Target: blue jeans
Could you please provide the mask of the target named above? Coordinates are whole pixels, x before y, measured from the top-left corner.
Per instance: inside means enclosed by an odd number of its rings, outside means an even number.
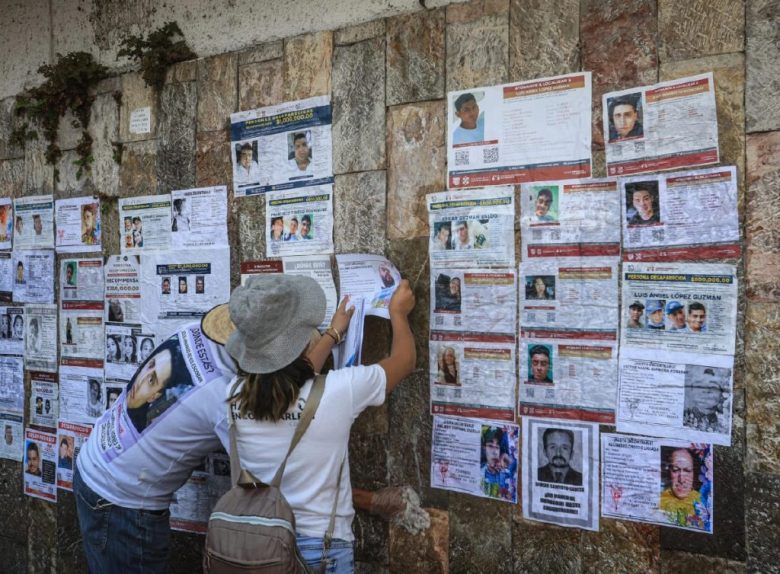
[[[73,486],[83,543],[90,574],[146,574],[167,572],[170,536],[169,520],[170,510],[154,511],[124,508],[113,504],[102,498],[85,484],[76,469],[73,480]]]
[[[326,560],[327,565],[325,571],[328,574],[352,574],[354,570],[353,546],[351,542],[339,539],[333,539]],[[323,542],[322,538],[309,537],[297,534],[297,543],[303,557],[307,564],[314,573],[318,572],[322,558]]]

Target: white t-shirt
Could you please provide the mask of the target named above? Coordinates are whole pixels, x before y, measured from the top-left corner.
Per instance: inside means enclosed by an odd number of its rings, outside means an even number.
[[[280,488],[294,511],[297,532],[305,536],[322,537],[326,533],[336,491],[339,468],[347,453],[351,424],[367,406],[380,406],[385,400],[386,380],[384,369],[378,365],[344,368],[328,374],[322,399],[313,420],[288,460]],[[242,466],[267,484],[271,482],[287,451],[313,382],[309,379],[301,389],[299,401],[292,406],[281,420],[276,423],[237,418],[237,447]],[[351,528],[354,512],[348,459],[344,466],[338,497],[334,534],[334,538],[350,541],[354,539]]]

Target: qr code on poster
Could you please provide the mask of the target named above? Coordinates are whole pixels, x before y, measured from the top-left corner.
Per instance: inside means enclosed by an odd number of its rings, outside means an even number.
[[[483,148],[483,164],[497,163],[499,160],[499,148],[495,146],[490,148]]]
[[[652,230],[652,240],[655,242],[663,242],[664,240],[664,231],[663,229],[660,229],[656,230]]]
[[[459,151],[455,151],[455,165],[468,165],[469,161],[469,157],[470,155],[468,150],[463,150]]]

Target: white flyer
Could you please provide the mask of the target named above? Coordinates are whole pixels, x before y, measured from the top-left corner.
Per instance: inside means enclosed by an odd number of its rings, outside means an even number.
[[[552,257],[595,257],[616,256],[620,254],[620,229],[621,199],[616,178],[548,182],[543,184],[525,184],[521,186],[520,217],[523,258]]]
[[[512,267],[515,259],[514,220],[515,216],[513,187],[503,187],[435,193],[427,195],[430,231],[429,249],[431,265],[443,267],[473,267],[477,266]]]
[[[60,309],[60,350],[62,359],[81,359],[102,361],[103,357],[104,325],[104,305],[102,301],[88,302],[62,301]]]
[[[106,321],[137,323],[141,322],[140,273],[140,264],[137,255],[114,255],[109,257],[104,268],[105,285]]]
[[[223,248],[228,246],[227,223],[227,188],[223,186],[209,187],[171,191],[172,210],[171,229],[172,247],[178,249]]]
[[[730,264],[662,263],[623,263],[623,298],[621,347],[628,346],[708,354],[720,354],[733,355],[735,351],[737,311],[737,284],[736,267]]]
[[[104,301],[104,275],[103,262],[102,258],[78,259],[60,259],[60,300]]]
[[[478,333],[460,333],[431,331],[429,348],[431,393],[431,413],[438,414],[483,418],[514,422],[516,398],[515,389],[517,379],[515,350],[517,345],[513,335],[493,335]]]
[[[0,355],[0,410],[22,413],[24,410],[24,383],[23,362],[21,357],[6,356]]]
[[[601,513],[605,517],[657,524],[711,534],[713,530],[714,482],[714,461],[712,445],[677,440],[604,433],[601,437],[602,504]]]
[[[72,484],[76,461],[81,447],[88,438],[92,429],[91,425],[86,425],[63,421],[60,421],[57,430],[57,484],[58,488],[69,491],[73,490]]]
[[[100,201],[98,197],[78,197],[80,198],[58,199],[55,204],[56,236],[55,244],[57,252],[63,253],[88,252],[101,252],[101,233],[102,225],[101,218]]]
[[[226,249],[188,250],[149,254],[142,257],[140,282],[141,304],[141,322],[145,333],[155,333],[161,342],[188,323],[198,320],[214,306],[227,302],[230,296],[230,251]]]
[[[481,497],[516,503],[519,460],[519,426],[512,423],[499,423],[492,421],[435,415],[433,419],[431,469],[431,487],[461,492]]]
[[[58,308],[56,304],[28,304],[25,308],[28,325],[27,334],[25,342],[24,365],[26,369],[51,373],[57,373],[58,331]]]
[[[55,252],[51,250],[27,250],[21,251],[13,250],[13,259],[14,280],[13,289],[13,301],[17,303],[53,303],[55,298],[54,283],[54,270]]]
[[[272,257],[323,254],[333,253],[333,185],[329,184],[288,191],[270,192],[266,194],[266,234],[267,256]]]
[[[24,417],[23,413],[19,413],[0,411],[0,427],[2,427],[3,439],[0,443],[0,459],[4,459],[18,461],[22,461],[24,454]]]
[[[709,73],[664,82],[653,85],[606,93],[602,97],[604,134],[608,175],[627,175],[714,164],[719,162],[718,143],[718,128],[713,73]]]
[[[342,297],[349,295],[354,303],[359,299],[364,299],[364,314],[378,316],[389,320],[389,302],[401,279],[400,273],[392,263],[382,256],[367,254],[345,254],[336,256],[339,273],[340,286],[339,291]]]
[[[529,182],[591,177],[591,72],[578,72],[572,74],[488,87],[482,87],[448,93],[448,189],[494,185],[511,185]]]
[[[143,362],[149,357],[156,346],[154,333],[144,333],[140,325],[113,323],[107,323],[105,327],[105,361],[104,370],[106,379],[117,379],[125,381],[129,381]]]
[[[31,375],[31,389],[29,409],[30,421],[30,425],[46,427],[53,429],[57,427],[57,422],[59,414],[59,389],[56,374],[39,372],[33,372]]]
[[[707,442],[727,446],[731,446],[731,432],[733,396],[733,357],[724,355],[706,355],[665,351],[660,358],[657,350],[623,347],[620,358],[620,382],[617,412],[617,431],[637,434],[682,439],[692,442]]]
[[[240,197],[281,189],[328,184],[333,182],[331,125],[332,121],[332,108],[329,96],[318,96],[312,98],[231,114],[231,159],[233,166],[234,196]]]
[[[56,473],[56,434],[27,428],[25,432],[24,473],[23,477],[24,483],[24,493],[29,496],[53,502],[57,502]]]
[[[94,424],[95,420],[106,410],[105,403],[105,393],[102,368],[71,366],[64,362],[59,371],[60,397],[60,419],[79,423]]]
[[[512,269],[499,270],[461,269],[445,269],[432,269],[431,276],[431,309],[430,322],[431,328],[440,331],[471,331],[476,332],[512,334],[516,333],[515,321],[517,296],[515,274]]]
[[[11,303],[13,299],[13,292],[16,281],[16,269],[14,263],[15,261],[12,252],[4,251],[0,251],[0,303]]]
[[[171,229],[172,225],[171,194],[164,194],[152,196],[119,198],[120,242],[120,247],[122,255],[166,251],[171,247]]]
[[[624,261],[672,261],[735,258],[740,256],[740,236],[737,204],[738,198],[737,174],[734,165],[709,169],[669,174],[628,177],[619,179],[623,209]]]
[[[54,248],[54,202],[52,195],[14,198],[14,223],[13,244],[14,250],[29,249]]]
[[[595,423],[575,422],[523,417],[522,422],[523,447],[522,482],[522,499],[523,517],[527,519],[595,531],[599,530],[599,425]]]
[[[9,197],[0,198],[0,250],[6,250],[11,249],[12,245],[13,232],[14,228],[13,207],[13,200]]]
[[[21,306],[0,306],[0,354],[9,355],[23,355],[25,342],[25,308]]]
[[[204,459],[202,465],[196,468],[186,483],[179,488],[174,494],[174,498],[170,508],[170,526],[172,530],[203,534],[207,532],[209,518],[214,506],[221,496],[231,488],[230,475],[230,464],[229,457],[224,453],[213,453]]]

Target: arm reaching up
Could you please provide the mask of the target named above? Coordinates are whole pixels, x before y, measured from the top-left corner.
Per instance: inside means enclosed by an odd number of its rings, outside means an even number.
[[[386,390],[387,394],[391,393],[401,380],[412,373],[416,364],[416,350],[413,335],[408,322],[408,316],[415,306],[415,298],[408,281],[403,279],[393,295],[389,307],[389,311],[393,334],[390,355],[378,363],[384,369],[386,376]]]

